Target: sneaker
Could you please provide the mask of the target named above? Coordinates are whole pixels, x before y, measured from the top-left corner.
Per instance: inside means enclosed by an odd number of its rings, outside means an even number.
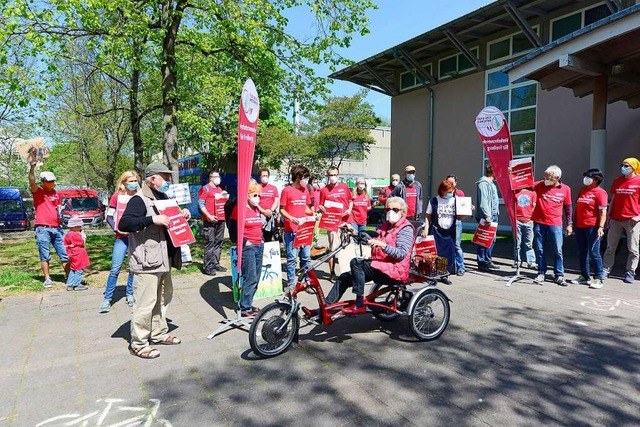
[[[635,276],[633,272],[629,271],[627,271],[623,280],[624,282],[629,284],[633,284],[635,280]]]
[[[528,265],[527,263],[527,268],[535,270],[537,270],[537,266],[538,267],[536,263],[529,263]]]
[[[599,289],[603,287],[604,286],[603,279],[598,279],[596,278],[590,283],[589,288],[594,289]]]
[[[534,280],[532,281],[535,283],[540,285],[544,285],[543,284],[545,280],[545,275],[543,274],[538,274]]]
[[[609,278],[608,277],[610,273],[609,269],[605,268],[603,270],[603,279]]]
[[[591,283],[591,279],[586,277],[582,275],[581,275],[576,279],[572,280],[571,282],[575,284],[586,285],[590,285]]]
[[[135,299],[133,295],[127,295],[126,298],[126,302],[129,307],[133,307],[135,303]]]
[[[559,276],[555,278],[555,283],[560,286],[565,287],[569,286],[568,285],[568,284],[563,276]]]
[[[50,288],[54,286],[54,282],[49,278],[47,278],[43,283],[43,287],[46,288]]]
[[[110,301],[105,299],[102,303],[99,310],[99,313],[106,313],[110,312],[110,309],[111,305]]]
[[[224,267],[218,264],[212,268],[216,271],[221,272],[226,272],[227,270],[228,269]]]
[[[465,272],[465,270],[458,270],[456,273],[457,276],[464,276]]]
[[[216,274],[215,270],[211,269],[213,270],[204,270],[203,269],[202,274],[210,276],[215,276]]]
[[[72,287],[74,286],[68,285],[66,287],[67,292],[68,291],[73,291],[74,288]]]
[[[89,288],[88,286],[81,284],[79,285],[74,287],[73,290],[76,291],[81,291],[88,290]]]

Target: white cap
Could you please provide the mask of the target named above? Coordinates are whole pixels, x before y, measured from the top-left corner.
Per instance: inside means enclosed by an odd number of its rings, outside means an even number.
[[[44,171],[40,173],[40,177],[41,181],[46,181],[50,182],[52,181],[56,181],[56,177],[55,176],[52,172],[48,171]]]

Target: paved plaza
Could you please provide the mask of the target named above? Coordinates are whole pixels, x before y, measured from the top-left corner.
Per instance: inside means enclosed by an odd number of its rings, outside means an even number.
[[[20,426],[101,425],[241,426],[290,425],[327,426],[409,426],[595,425],[640,425],[640,334],[637,329],[640,310],[640,283],[628,286],[618,279],[607,280],[604,288],[596,291],[577,284],[564,289],[550,282],[538,287],[527,279],[507,288],[500,276],[476,272],[471,245],[467,250],[468,273],[462,278],[454,277],[452,286],[439,285],[453,301],[450,326],[439,340],[425,343],[415,341],[404,318],[385,324],[369,316],[342,319],[328,328],[302,323],[300,342],[283,355],[262,361],[252,355],[245,330],[231,330],[211,340],[206,338],[234,308],[229,276],[175,275],[175,294],[169,310],[172,332],[184,341],[179,346],[160,346],[161,358],[146,361],[132,356],[127,351],[130,313],[121,288],[111,313],[98,315],[102,289],[94,288],[87,292],[46,291],[37,294],[4,298],[0,303],[1,344],[0,349],[0,425]],[[511,275],[510,260],[498,257],[502,275]],[[327,270],[320,273],[326,292],[329,286]],[[509,245],[504,244],[497,253],[509,254]],[[312,295],[303,294],[303,301],[312,302]],[[255,301],[262,307],[269,299]]]

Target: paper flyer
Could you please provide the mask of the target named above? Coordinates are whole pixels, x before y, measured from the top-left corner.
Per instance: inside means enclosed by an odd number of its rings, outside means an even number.
[[[498,222],[487,222],[483,221],[479,223],[474,235],[471,241],[476,244],[487,248],[491,246],[496,236],[498,226]]]
[[[299,218],[299,223],[294,240],[293,245],[295,247],[307,246],[311,245],[313,238],[313,232],[315,224],[315,216],[309,216],[307,217]]]
[[[160,214],[167,215],[170,219],[171,223],[168,228],[168,232],[172,242],[175,247],[190,244],[196,241],[186,219],[183,217],[182,212],[175,200],[167,199],[169,200],[155,200],[154,202]]]
[[[319,224],[319,228],[324,229],[330,231],[337,231],[339,226],[342,221],[342,218],[344,210],[344,205],[341,203],[327,200],[324,204],[325,212],[321,216]]]
[[[509,162],[510,174],[509,174],[512,190],[516,190],[528,187],[533,187],[534,183],[533,170],[533,163],[531,157],[514,159]]]

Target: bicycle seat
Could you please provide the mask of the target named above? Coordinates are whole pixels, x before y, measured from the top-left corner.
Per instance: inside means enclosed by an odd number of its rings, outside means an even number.
[[[271,268],[272,264],[267,264],[262,266],[263,268],[268,270],[269,269]]]

